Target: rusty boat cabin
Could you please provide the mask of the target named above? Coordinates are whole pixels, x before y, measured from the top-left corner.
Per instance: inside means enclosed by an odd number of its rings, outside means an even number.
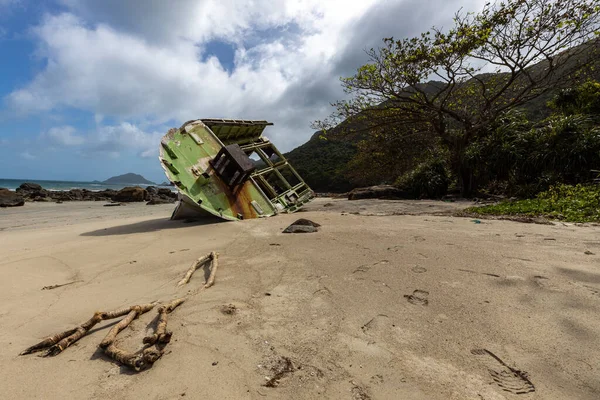
[[[178,129],[171,129],[161,140],[159,159],[168,178],[179,190],[179,201],[171,219],[214,215],[227,220],[236,220],[271,216],[283,212],[294,212],[314,197],[314,193],[291,165],[270,141],[262,135],[265,128],[273,124],[267,121],[223,119],[200,119],[186,122]]]

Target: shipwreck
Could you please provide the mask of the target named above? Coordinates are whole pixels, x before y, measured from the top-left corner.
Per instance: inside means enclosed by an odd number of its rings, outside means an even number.
[[[262,135],[265,128],[273,124],[266,121],[222,119],[200,119],[186,122],[179,129],[173,128],[161,139],[159,158],[166,175],[178,190],[179,200],[171,218],[175,219],[214,215],[227,220],[237,220],[272,216],[284,212],[290,213],[296,211],[304,204],[313,198],[315,194],[286,159],[268,139]]]

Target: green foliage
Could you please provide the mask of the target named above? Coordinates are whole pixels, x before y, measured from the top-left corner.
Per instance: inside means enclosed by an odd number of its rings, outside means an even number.
[[[541,193],[534,199],[521,200],[510,202],[502,202],[498,204],[468,209],[465,211],[483,215],[506,215],[536,217],[544,217],[572,222],[600,222],[600,185],[583,185],[579,184],[574,186],[570,185],[561,185],[553,186],[547,191]]]
[[[554,112],[544,120],[529,120],[528,116],[534,114],[527,103],[523,109],[515,109],[505,113],[486,127],[464,150],[464,164],[470,168],[473,177],[484,192],[520,197],[532,197],[554,185],[561,183],[573,184],[590,182],[594,177],[592,170],[600,169],[600,114],[580,114],[593,110],[598,98],[600,84],[590,81],[581,86],[559,91],[547,113]],[[450,153],[439,150],[444,147],[424,124],[391,124],[364,132],[359,128],[371,112],[344,124],[349,129],[360,132],[353,135],[341,135],[339,127],[327,133],[327,140],[322,139],[320,133],[316,133],[310,141],[289,153],[288,158],[313,189],[320,191],[347,191],[354,187],[399,182],[398,177],[408,178],[416,167],[423,168],[423,161],[433,158],[449,166],[451,160]],[[428,193],[440,193],[429,189],[412,189],[415,197],[426,197]]]
[[[359,141],[357,145],[357,154],[349,164],[347,175],[351,183],[358,186],[368,186],[380,184],[392,184],[400,176],[416,167],[419,163],[436,149],[435,137],[423,133],[404,126],[389,126],[384,129],[374,129],[365,135],[365,139]]]
[[[591,88],[596,88],[598,84],[590,82],[579,87],[560,92],[554,101],[555,113],[545,120],[535,125],[527,120],[524,112],[514,111],[507,113],[489,126],[489,132],[470,144],[465,152],[465,163],[471,167],[479,185],[492,194],[505,194],[521,197],[530,197],[558,183],[575,184],[589,182],[593,177],[592,170],[600,167],[600,121],[595,114],[580,114],[580,112],[592,110],[598,97],[588,95]]]
[[[354,76],[341,80],[349,99],[336,102],[336,110],[330,118],[314,125],[324,129],[357,116],[363,116],[363,128],[367,131],[402,125],[407,127],[406,131],[396,130],[399,135],[411,135],[414,130],[437,137],[440,146],[450,153],[449,167],[457,178],[464,195],[470,195],[477,187],[478,180],[474,173],[488,174],[480,168],[473,168],[473,144],[493,133],[498,123],[506,114],[559,88],[571,85],[582,78],[582,68],[598,64],[597,28],[600,21],[600,8],[595,0],[508,0],[487,3],[479,13],[457,13],[450,29],[443,31],[435,27],[417,37],[397,39],[385,37],[382,48],[368,51],[370,61],[359,69]],[[497,67],[495,73],[481,73],[484,65]],[[432,76],[436,81],[427,82]]]
[[[514,110],[505,114],[488,127],[488,131],[470,144],[466,149],[463,162],[470,168],[475,179],[480,186],[486,186],[489,182],[500,181],[510,181],[514,184],[515,177],[521,175],[523,164],[530,154],[531,147],[530,142],[531,123],[527,120],[525,113]]]
[[[395,184],[398,188],[404,191],[411,196],[415,198],[437,198],[441,197],[447,193],[450,180],[448,176],[447,169],[443,162],[438,159],[431,159],[416,166],[414,169],[398,178]]]
[[[581,114],[596,115],[600,115],[600,82],[589,81],[576,88],[572,88],[561,91],[554,99],[549,102],[550,107],[555,109],[566,116]]]

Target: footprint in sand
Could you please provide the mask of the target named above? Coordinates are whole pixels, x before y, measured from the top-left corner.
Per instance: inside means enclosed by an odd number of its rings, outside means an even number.
[[[412,295],[404,295],[405,298],[407,298],[408,302],[415,305],[419,305],[424,306],[428,305],[428,298],[429,292],[422,290],[414,290]]]
[[[502,390],[515,394],[526,394],[535,392],[535,388],[533,384],[527,376],[526,372],[514,369],[509,366],[494,354],[486,349],[473,349],[471,352],[483,366],[487,368],[492,378]]]
[[[538,287],[552,291],[559,292],[565,291],[563,290],[562,290],[547,277],[540,275],[536,275],[529,279]]]
[[[388,247],[387,250],[390,251],[397,252],[403,249],[404,246],[400,245],[395,245],[397,246]]]
[[[363,272],[367,272],[369,271],[371,267],[367,265],[362,265],[353,271],[353,273]]]
[[[378,314],[362,326],[361,330],[366,334],[373,330],[378,330],[378,331],[382,330],[385,326],[389,324],[389,317],[384,314]]]

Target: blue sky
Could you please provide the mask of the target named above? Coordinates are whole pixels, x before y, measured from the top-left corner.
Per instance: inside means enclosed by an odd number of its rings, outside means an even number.
[[[349,75],[366,60],[364,49],[379,45],[383,36],[413,36],[432,25],[444,26],[458,8],[476,9],[484,3],[479,0],[422,2],[413,0],[320,1],[273,0],[181,0],[174,2],[158,0],[0,0],[0,178],[74,180],[100,180],[126,172],[139,173],[154,181],[166,180],[157,159],[160,137],[170,128],[194,118],[233,118],[266,119],[276,124],[264,132],[282,151],[288,151],[306,141],[311,135],[310,122],[325,117],[332,111],[329,103],[343,97],[338,77]]]

